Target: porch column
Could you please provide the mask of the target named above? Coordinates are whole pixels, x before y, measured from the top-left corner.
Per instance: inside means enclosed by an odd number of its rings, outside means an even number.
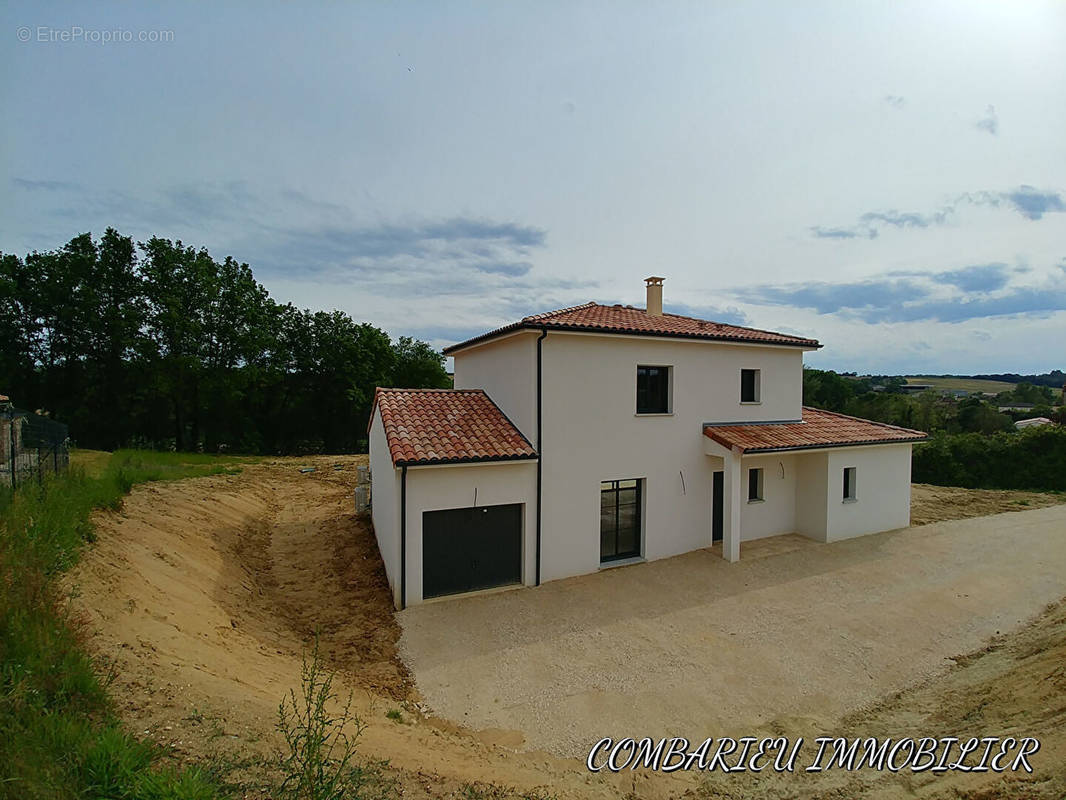
[[[740,518],[743,486],[740,452],[735,449],[723,458],[724,479],[723,484],[723,557],[730,562],[737,562],[740,557]]]

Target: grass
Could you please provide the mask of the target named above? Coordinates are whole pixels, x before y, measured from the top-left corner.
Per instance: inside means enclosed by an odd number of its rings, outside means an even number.
[[[55,578],[74,564],[82,547],[95,538],[89,517],[95,509],[120,508],[124,495],[137,483],[239,471],[239,459],[189,454],[119,451],[104,459],[98,451],[76,451],[68,474],[0,493],[0,759],[4,776],[0,781],[0,800],[58,800],[81,797],[150,800],[197,800],[219,796],[216,783],[198,769],[176,770],[158,765],[161,753],[154,744],[142,742],[123,731],[92,661],[84,648],[83,629],[64,604]]]
[[[1016,384],[1000,381],[959,377],[938,377],[910,376],[905,379],[907,383],[928,384],[938,390],[962,390],[970,392],[985,392],[996,393],[1016,389]]]

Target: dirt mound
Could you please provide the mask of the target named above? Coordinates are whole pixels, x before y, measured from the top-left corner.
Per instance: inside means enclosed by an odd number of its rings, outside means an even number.
[[[1066,494],[1060,493],[1056,494],[1010,490],[982,490],[919,484],[912,484],[911,525],[924,525],[940,521],[971,518],[1001,513],[1022,511],[1066,503]]]
[[[558,798],[605,798],[826,797],[1062,797],[1065,779],[1060,765],[1066,763],[1066,678],[1066,609],[1060,605],[1030,626],[956,662],[945,676],[849,716],[829,730],[835,735],[1024,735],[1042,738],[1039,775],[1014,778],[953,773],[934,779],[836,773],[782,776],[664,774],[589,775],[582,762],[525,749],[518,731],[474,731],[420,713],[417,692],[395,650],[399,636],[372,532],[352,514],[356,458],[285,459],[246,467],[242,474],[136,487],[120,512],[97,515],[98,539],[68,578],[74,612],[90,618],[96,650],[112,676],[111,692],[132,732],[163,744],[178,763],[220,754],[238,769],[248,797],[262,797],[255,760],[279,746],[274,726],[279,700],[299,682],[301,659],[316,629],[342,689],[354,690],[354,709],[368,724],[360,747],[365,756],[388,760],[406,798],[517,797],[504,786],[519,786],[522,795],[539,786]],[[779,721],[788,734],[812,739],[826,729],[799,719]]]

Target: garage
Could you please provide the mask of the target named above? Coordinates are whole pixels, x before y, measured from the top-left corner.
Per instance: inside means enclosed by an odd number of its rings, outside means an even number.
[[[422,530],[423,546],[423,598],[430,598],[522,583],[522,530],[523,504],[505,504],[423,512]]]
[[[400,610],[432,598],[451,597],[500,587],[534,585],[539,582],[538,541],[539,456],[531,443],[481,390],[377,389],[369,428],[372,523],[395,604]]]

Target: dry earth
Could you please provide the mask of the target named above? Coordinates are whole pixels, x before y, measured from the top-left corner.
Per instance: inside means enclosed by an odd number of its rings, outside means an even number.
[[[1066,493],[1047,493],[1016,491],[968,489],[921,484],[912,484],[911,525],[923,525],[941,521],[979,517],[1007,512],[1028,510],[1066,503]]]
[[[220,755],[230,760],[273,753],[280,743],[274,727],[279,700],[299,682],[301,661],[316,628],[341,685],[354,691],[354,708],[368,723],[360,745],[366,757],[388,760],[406,798],[518,796],[496,787],[516,787],[524,794],[539,787],[563,798],[630,797],[644,798],[921,796],[940,797],[1062,797],[1066,783],[1060,764],[1066,763],[1066,612],[1060,603],[1028,627],[999,638],[919,685],[865,709],[852,709],[830,729],[843,735],[939,735],[980,728],[982,735],[1020,733],[1043,738],[1042,765],[1057,765],[1021,782],[990,775],[950,775],[924,781],[888,775],[715,776],[702,784],[697,775],[589,775],[580,761],[521,748],[521,732],[472,729],[420,713],[421,699],[396,651],[400,632],[390,606],[372,532],[351,513],[356,458],[315,458],[246,466],[242,474],[136,487],[120,512],[97,515],[98,539],[69,578],[73,610],[88,622],[102,667],[112,672],[112,693],[129,728],[164,745],[179,763]],[[825,731],[803,719],[778,718],[769,725],[790,735],[814,738]],[[246,782],[248,798],[265,796],[255,788],[265,772],[253,763],[234,774]],[[384,716],[391,709],[403,709],[403,724]],[[484,791],[472,796],[466,786],[474,782]]]

